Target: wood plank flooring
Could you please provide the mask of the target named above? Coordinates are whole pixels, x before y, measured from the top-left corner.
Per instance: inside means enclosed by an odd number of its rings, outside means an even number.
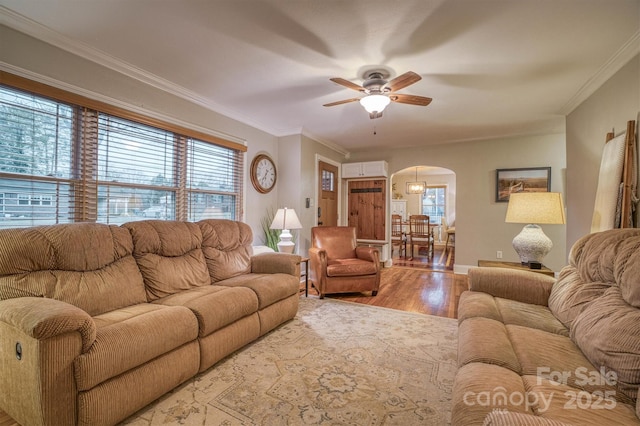
[[[325,297],[346,301],[407,311],[451,318],[457,318],[457,308],[461,293],[468,288],[466,275],[454,274],[451,267],[446,266],[447,260],[453,256],[450,249],[446,255],[436,247],[435,256],[431,259],[425,256],[415,256],[411,261],[393,258],[393,267],[382,269],[381,284],[377,296],[373,297],[368,293],[351,293],[327,295]],[[309,297],[319,297],[315,288],[310,285]],[[444,264],[440,263],[440,259],[444,260]]]

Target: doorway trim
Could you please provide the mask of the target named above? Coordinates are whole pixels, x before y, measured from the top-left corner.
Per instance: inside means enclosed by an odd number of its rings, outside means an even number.
[[[320,183],[318,179],[319,171],[319,162],[321,161],[337,167],[338,171],[337,182],[337,209],[338,219],[337,221],[338,225],[342,225],[343,212],[342,211],[342,176],[341,169],[342,163],[336,161],[316,153],[314,163],[314,215],[313,226],[317,226],[318,220],[317,210],[319,202],[319,195],[318,188]]]

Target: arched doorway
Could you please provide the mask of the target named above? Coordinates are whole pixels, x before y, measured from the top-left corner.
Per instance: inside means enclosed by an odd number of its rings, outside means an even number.
[[[414,165],[394,172],[391,176],[390,183],[390,222],[392,214],[400,214],[405,224],[409,216],[420,214],[429,216],[430,222],[436,224],[433,228],[435,250],[432,257],[415,250],[412,254],[408,253],[402,259],[398,250],[392,250],[391,256],[392,264],[403,264],[413,266],[420,266],[436,270],[453,270],[455,259],[455,250],[452,244],[444,246],[447,238],[446,225],[451,226],[455,225],[456,209],[456,175],[452,170],[436,166],[422,165]],[[421,192],[412,191],[413,184],[417,182],[425,184],[425,190]],[[409,231],[405,225],[408,241],[410,241]],[[408,246],[406,251],[411,251]]]

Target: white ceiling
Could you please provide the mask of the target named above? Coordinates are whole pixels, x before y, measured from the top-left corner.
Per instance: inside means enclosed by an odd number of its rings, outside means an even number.
[[[301,133],[352,152],[389,146],[404,147],[564,131],[564,117],[640,50],[640,0],[190,0],[0,0],[0,22],[204,105],[213,110],[278,136]],[[387,69],[393,77],[410,70],[422,75],[422,80],[398,92],[434,98],[428,107],[391,103],[381,119],[372,120],[357,102],[326,108],[324,104],[360,95],[328,80],[339,76],[360,85],[363,71],[373,68]]]

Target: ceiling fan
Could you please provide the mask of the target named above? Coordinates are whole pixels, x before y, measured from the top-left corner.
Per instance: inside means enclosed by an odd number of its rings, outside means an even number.
[[[405,94],[397,94],[395,92],[421,80],[421,76],[414,72],[409,71],[391,80],[387,80],[389,75],[388,71],[380,70],[367,71],[364,76],[365,80],[361,86],[342,78],[330,78],[330,80],[347,88],[358,91],[366,95],[360,98],[352,98],[325,104],[323,106],[328,107],[358,101],[365,109],[369,114],[371,119],[373,119],[381,117],[384,109],[391,101],[395,102],[421,106],[426,106],[430,104],[432,99],[427,97]]]

